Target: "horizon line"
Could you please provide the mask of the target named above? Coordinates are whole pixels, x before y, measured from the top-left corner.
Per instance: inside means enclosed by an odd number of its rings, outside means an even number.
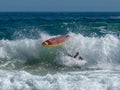
[[[10,13],[8,12],[13,13],[18,13],[16,12],[21,13],[114,13],[112,12],[116,13],[120,13],[120,11],[0,11],[1,14],[2,12],[5,13]]]

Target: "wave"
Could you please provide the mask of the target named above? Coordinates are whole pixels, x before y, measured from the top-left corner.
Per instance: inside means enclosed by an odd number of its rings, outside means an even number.
[[[73,39],[68,42],[69,44],[69,46],[66,45],[65,47],[69,53],[72,53],[74,55],[75,52],[80,51],[81,55],[87,60],[88,64],[88,66],[92,67],[103,68],[113,68],[115,63],[115,65],[119,62],[120,56],[119,57],[120,50],[119,45],[120,47],[120,40],[115,36],[111,35],[107,35],[103,37],[85,37],[80,34],[77,34],[71,33],[71,39]]]
[[[88,37],[84,36],[79,33],[77,34],[71,32],[67,34],[70,35],[70,39],[62,46],[58,47],[51,47],[53,48],[45,47],[41,46],[41,42],[47,39],[56,36],[51,36],[47,34],[43,33],[41,33],[41,35],[39,39],[29,39],[13,40],[0,40],[0,62],[2,66],[9,67],[9,63],[10,65],[14,64],[13,66],[16,64],[16,67],[18,67],[16,63],[18,63],[33,65],[44,63],[49,65],[62,65],[60,64],[65,65],[65,63],[63,63],[65,55],[66,56],[69,52],[72,56],[73,55],[78,51],[79,51],[81,56],[87,61],[86,67],[89,68],[99,68],[103,69],[107,68],[112,69],[119,68],[120,59],[119,52],[120,54],[120,50],[119,45],[120,47],[120,41],[118,37],[113,35],[108,34],[108,35],[101,37]]]
[[[109,17],[112,19],[120,19],[120,16],[111,16],[113,17]]]

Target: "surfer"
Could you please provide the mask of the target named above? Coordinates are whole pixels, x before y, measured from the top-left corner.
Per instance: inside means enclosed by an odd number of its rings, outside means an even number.
[[[73,56],[68,53],[68,56],[75,58],[77,58],[79,56],[79,59],[82,60],[84,59],[78,54],[81,54],[79,52],[75,52],[77,53]]]

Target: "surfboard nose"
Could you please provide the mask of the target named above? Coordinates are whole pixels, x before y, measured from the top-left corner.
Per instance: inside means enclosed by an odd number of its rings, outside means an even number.
[[[42,45],[48,45],[48,42],[43,42]]]
[[[46,41],[41,44],[43,45],[48,45],[52,44],[50,41]]]

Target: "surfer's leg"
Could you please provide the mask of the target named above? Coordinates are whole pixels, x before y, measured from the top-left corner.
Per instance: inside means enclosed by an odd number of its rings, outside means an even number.
[[[79,52],[77,52],[74,56],[75,59],[79,54]]]

